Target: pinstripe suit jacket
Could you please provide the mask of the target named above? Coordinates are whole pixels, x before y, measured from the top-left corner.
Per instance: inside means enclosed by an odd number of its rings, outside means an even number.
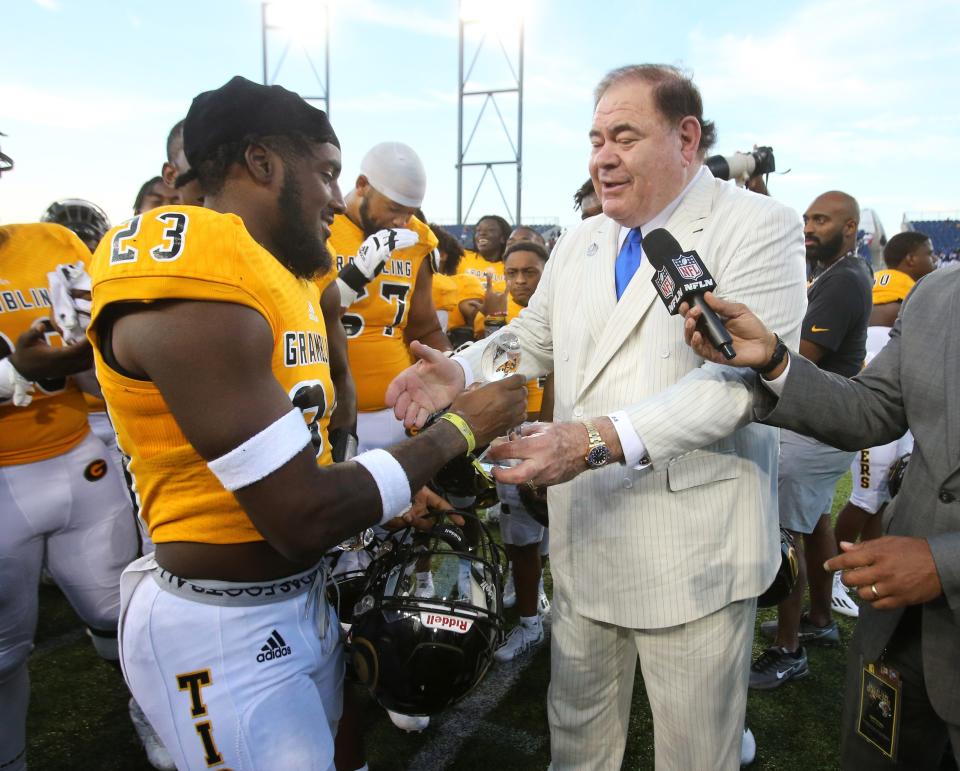
[[[824,372],[799,356],[792,358],[782,397],[778,401],[765,387],[757,386],[757,418],[807,434],[840,448],[850,450],[879,445],[898,438],[909,427],[916,442],[900,492],[883,514],[885,534],[924,538],[929,542],[944,594],[922,606],[922,648],[924,675],[931,703],[942,718],[954,724],[960,723],[960,566],[960,335],[960,266],[937,271],[920,281],[906,300],[886,346],[861,373],[850,380]],[[903,616],[903,610],[876,611],[869,605],[862,607],[855,640],[866,661],[877,661]]]
[[[507,327],[521,338],[521,371],[526,377],[555,372],[555,421],[574,420],[626,410],[652,461],[652,468],[637,471],[618,464],[586,473],[550,490],[551,566],[556,580],[568,581],[577,612],[590,618],[632,628],[662,628],[701,618],[735,600],[757,596],[770,585],[778,564],[778,520],[776,498],[777,429],[751,424],[752,373],[705,363],[684,344],[681,317],[668,315],[651,286],[653,269],[645,259],[618,303],[615,293],[614,265],[618,250],[618,224],[601,214],[585,221],[559,242],[528,308]],[[704,174],[689,191],[666,225],[685,250],[696,249],[717,282],[722,294],[746,303],[795,347],[806,305],[804,249],[799,216],[775,200],[749,193]],[[464,352],[475,372],[479,373],[483,341]]]

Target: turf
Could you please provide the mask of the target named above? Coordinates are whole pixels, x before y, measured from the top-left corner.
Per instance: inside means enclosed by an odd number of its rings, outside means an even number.
[[[127,715],[127,694],[117,672],[97,658],[75,615],[56,588],[40,587],[41,611],[36,650],[31,659],[32,696],[28,722],[28,757],[31,771],[57,769],[137,771],[148,768]],[[832,769],[838,766],[839,724],[845,646],[837,648],[808,647],[811,676],[771,692],[750,692],[746,717],[759,743],[755,769]],[[549,676],[549,654],[546,645],[537,651],[506,697],[485,715],[475,715],[445,729],[458,731],[463,741],[453,756],[437,757],[434,767],[478,771],[546,768],[550,758],[545,700]],[[428,755],[435,737],[429,729],[421,735],[404,735],[391,725],[382,709],[371,702],[364,712],[369,766],[374,771],[407,769],[414,758]],[[653,768],[652,723],[641,680],[637,678],[624,768]],[[834,515],[849,495],[850,480],[848,475],[838,484],[833,509]],[[838,618],[844,642],[849,639],[853,625],[850,620]],[[761,611],[758,621],[774,617],[775,611]],[[508,611],[508,623],[516,623],[516,612]],[[497,678],[496,667],[487,676]],[[763,647],[755,642],[755,654]]]

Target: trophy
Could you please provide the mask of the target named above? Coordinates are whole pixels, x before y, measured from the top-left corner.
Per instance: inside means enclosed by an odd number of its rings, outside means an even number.
[[[516,335],[511,332],[505,332],[495,336],[485,349],[482,356],[481,365],[483,378],[488,382],[503,379],[518,372],[521,359],[520,343]]]
[[[516,335],[508,331],[496,335],[483,351],[481,362],[481,372],[484,379],[489,382],[500,380],[518,373],[521,359],[521,350],[519,340]],[[522,462],[516,459],[507,459],[499,461],[492,461],[487,459],[486,450],[479,459],[481,463],[503,467],[512,467]],[[519,435],[521,426],[514,428],[510,433]]]

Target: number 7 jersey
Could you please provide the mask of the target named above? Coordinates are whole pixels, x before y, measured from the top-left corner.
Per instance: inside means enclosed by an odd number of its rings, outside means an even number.
[[[411,363],[404,336],[418,273],[424,260],[439,243],[427,225],[412,217],[406,227],[418,234],[420,240],[413,246],[393,252],[380,274],[370,281],[342,318],[348,338],[348,357],[357,392],[358,410],[368,412],[386,409],[385,394],[390,381]],[[353,259],[364,239],[364,233],[345,215],[337,215],[332,226],[328,248],[335,257],[337,271]]]
[[[92,259],[93,309],[88,336],[93,344],[98,376],[121,450],[127,455],[143,517],[155,542],[184,541],[219,544],[264,540],[233,496],[219,482],[183,434],[153,382],[132,378],[106,362],[99,340],[104,309],[114,303],[146,303],[167,300],[228,302],[249,307],[261,314],[272,330],[274,345],[270,366],[294,406],[302,410],[320,465],[332,462],[326,428],[336,400],[330,374],[327,335],[315,283],[297,278],[250,236],[239,217],[191,206],[170,206],[151,210],[109,231]]]

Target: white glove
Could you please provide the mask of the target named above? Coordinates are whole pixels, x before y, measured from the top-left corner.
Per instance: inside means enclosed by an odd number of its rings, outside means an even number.
[[[27,407],[33,399],[31,395],[34,390],[34,384],[26,379],[16,370],[9,357],[0,360],[0,399],[11,399],[15,407]]]
[[[56,270],[47,274],[53,313],[64,342],[69,345],[85,339],[85,332],[90,321],[92,300],[75,297],[73,290],[91,292],[91,279],[82,262],[72,264],[62,264],[57,266]]]
[[[340,270],[337,280],[341,295],[341,308],[347,308],[354,303],[366,284],[379,274],[393,251],[410,247],[419,242],[419,237],[415,232],[408,229],[384,229],[368,237],[362,244],[353,260]]]

